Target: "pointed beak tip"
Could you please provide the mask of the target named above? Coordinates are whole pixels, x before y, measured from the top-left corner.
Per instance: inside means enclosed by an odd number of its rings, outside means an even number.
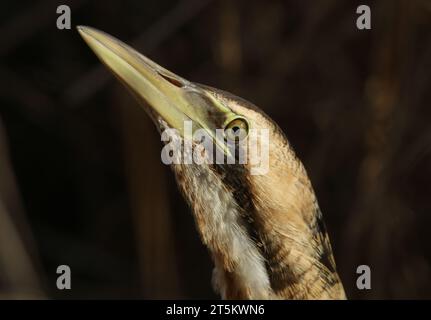
[[[79,25],[77,26],[76,27],[77,31],[81,34],[85,33],[88,28],[87,26]]]
[[[90,36],[89,32],[90,28],[86,26],[83,26],[79,25],[77,26],[76,27],[76,28],[80,36],[87,42],[87,38]]]
[[[85,39],[89,37],[94,38],[97,34],[102,33],[102,32],[92,27],[81,25],[77,25],[76,28],[79,34]]]

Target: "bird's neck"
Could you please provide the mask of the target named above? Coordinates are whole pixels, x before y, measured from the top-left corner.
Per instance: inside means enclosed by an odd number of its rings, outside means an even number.
[[[251,238],[246,229],[241,232],[239,226],[227,227],[231,237],[229,242],[220,247],[221,241],[207,242],[212,253],[215,266],[213,283],[224,299],[345,299],[344,290],[336,271],[327,234],[321,230],[321,226],[313,226],[314,230],[300,231],[303,226],[292,224],[282,231],[270,222],[261,224],[260,231],[266,236],[256,237],[256,232]]]
[[[178,165],[175,170],[179,185],[192,208],[201,239],[211,252],[215,265],[213,284],[223,298],[234,299],[332,299],[344,298],[344,291],[336,271],[329,242],[314,195],[308,180],[302,173],[292,177],[281,176],[262,177],[256,176],[253,181],[225,181],[233,178],[220,179],[220,173],[203,166]],[[229,186],[233,183],[244,186],[244,190],[233,192]],[[239,179],[241,174],[232,175]],[[270,185],[264,181],[272,181]],[[303,170],[301,165],[297,170]]]

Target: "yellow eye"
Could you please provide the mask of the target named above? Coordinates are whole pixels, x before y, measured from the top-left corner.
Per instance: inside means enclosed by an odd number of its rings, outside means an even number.
[[[225,127],[224,131],[225,135],[226,138],[231,141],[235,141],[244,139],[248,134],[249,128],[248,124],[246,120],[242,118],[236,118],[228,123]]]

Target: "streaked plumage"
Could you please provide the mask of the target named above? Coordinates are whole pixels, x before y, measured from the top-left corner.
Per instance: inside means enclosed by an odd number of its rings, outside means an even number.
[[[144,104],[160,131],[169,128],[178,128],[182,120],[187,119],[209,131],[236,117],[244,117],[252,129],[269,129],[269,172],[263,175],[250,175],[250,161],[243,165],[235,164],[172,164],[179,187],[191,207],[202,241],[209,249],[215,264],[212,284],[224,299],[345,299],[344,289],[337,273],[330,243],[313,189],[303,166],[294,153],[282,131],[272,120],[259,109],[247,101],[226,92],[190,82],[164,69],[119,41],[99,31],[82,26],[78,29],[85,40],[100,58],[141,101],[147,101],[151,106]],[[181,130],[175,138],[180,140],[184,138]]]

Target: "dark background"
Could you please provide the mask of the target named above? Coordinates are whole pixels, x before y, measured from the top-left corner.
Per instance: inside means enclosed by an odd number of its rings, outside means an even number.
[[[431,1],[424,0],[337,1],[333,0],[228,1],[224,0],[146,1],[10,1],[0,3],[0,298],[215,298],[210,283],[212,264],[197,235],[191,214],[178,192],[170,169],[160,163],[160,138],[147,116],[127,92],[100,63],[75,30],[57,30],[57,5],[68,4],[72,11],[72,25],[84,24],[103,30],[130,44],[163,66],[188,79],[232,92],[257,104],[281,126],[308,170],[329,230],[339,271],[349,298],[431,298],[431,243],[430,239],[431,189]],[[367,3],[372,8],[372,30],[361,31],[356,28],[356,6]],[[72,268],[72,291],[56,290],[56,267],[64,263]],[[362,264],[370,265],[372,273],[372,291],[356,290],[356,267]]]

